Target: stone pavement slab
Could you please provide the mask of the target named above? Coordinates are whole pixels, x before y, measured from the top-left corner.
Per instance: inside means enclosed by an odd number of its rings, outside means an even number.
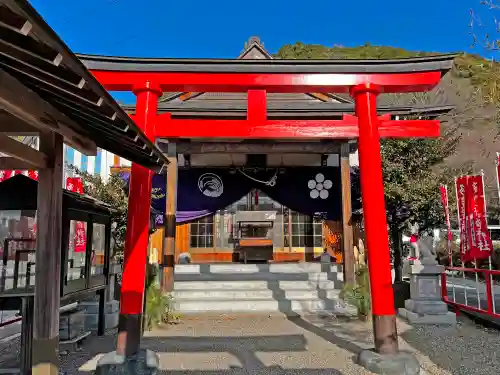
[[[283,317],[255,316],[234,318],[226,317],[215,318],[185,319],[181,324],[146,332],[142,341],[143,347],[157,352],[160,358],[160,368],[165,374],[176,375],[237,375],[241,374],[310,375],[365,375],[372,374],[353,362],[354,353],[347,348],[341,347],[296,324],[291,320]],[[71,354],[63,359],[62,367],[68,375],[86,373],[93,370],[100,354],[113,350],[114,337],[109,336],[102,338],[95,338],[88,346],[84,345],[84,352]]]

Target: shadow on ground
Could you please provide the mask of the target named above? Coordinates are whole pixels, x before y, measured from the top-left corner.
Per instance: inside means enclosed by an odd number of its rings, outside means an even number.
[[[211,336],[201,337],[172,336],[144,337],[141,342],[143,348],[155,351],[160,357],[160,374],[171,375],[237,375],[260,374],[283,375],[287,374],[298,375],[345,375],[338,370],[330,368],[315,369],[311,368],[283,368],[278,365],[266,365],[256,354],[257,352],[270,353],[282,353],[290,355],[307,350],[307,343],[304,335],[295,335],[232,337],[215,337]],[[92,371],[98,356],[113,349],[115,345],[115,335],[111,335],[103,337],[94,337],[85,346],[85,351],[77,353],[72,353],[67,356],[61,356],[61,368],[67,375],[88,373]],[[203,353],[211,354],[212,358],[209,363],[206,359],[194,359],[189,363],[183,363],[170,354]],[[227,364],[227,354],[232,355],[238,364]],[[217,357],[224,363],[216,364]],[[227,368],[212,369],[219,365]],[[196,369],[182,369],[183,366]],[[207,365],[212,368],[203,369]]]

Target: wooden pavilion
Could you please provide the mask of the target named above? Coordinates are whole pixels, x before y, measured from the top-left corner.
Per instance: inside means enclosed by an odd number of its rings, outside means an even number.
[[[26,0],[0,0],[0,151],[4,155],[0,160],[0,169],[35,169],[39,171],[37,217],[37,238],[34,259],[35,264],[32,362],[34,374],[58,374],[59,311],[61,298],[61,253],[63,230],[63,201],[62,176],[63,142],[88,155],[95,155],[98,146],[139,164],[148,169],[159,170],[167,163],[165,156],[138,127],[53,31]],[[19,134],[37,135],[40,141],[38,150],[21,143],[10,136]],[[149,227],[144,228],[147,237]]]

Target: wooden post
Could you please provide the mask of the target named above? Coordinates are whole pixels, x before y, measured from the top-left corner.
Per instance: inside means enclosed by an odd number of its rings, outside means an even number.
[[[340,159],[341,175],[342,203],[342,217],[343,231],[342,242],[343,246],[344,280],[346,284],[355,284],[355,265],[353,241],[353,231],[351,219],[352,214],[351,191],[350,165],[349,162],[349,144],[346,142],[341,145],[341,161]]]
[[[165,236],[163,244],[162,277],[161,289],[164,293],[168,293],[173,290],[174,282],[174,278],[176,227],[177,194],[178,166],[176,147],[175,143],[169,143],[168,145],[167,158],[169,162],[167,167],[166,188],[166,208],[165,213],[166,217],[165,230]]]
[[[48,157],[48,167],[39,170],[38,187],[36,259],[35,284],[33,354],[33,375],[58,375],[58,368],[59,364],[57,351],[59,342],[60,277],[61,269],[62,211],[63,150],[63,137],[56,133],[40,133],[40,151]]]

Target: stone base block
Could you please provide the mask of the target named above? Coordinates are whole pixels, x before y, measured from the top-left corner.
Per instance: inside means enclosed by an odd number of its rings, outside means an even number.
[[[159,358],[157,354],[149,350],[141,350],[136,356],[127,358],[114,352],[108,353],[100,358],[97,364],[95,374],[98,375],[154,375],[158,372],[159,364]]]
[[[404,308],[417,314],[422,315],[428,315],[426,314],[435,315],[439,315],[448,313],[448,308],[447,304],[440,300],[414,300],[410,299],[405,301]]]
[[[97,331],[99,315],[97,314],[86,314],[85,317],[85,329],[88,330],[93,331]],[[119,312],[115,312],[117,313],[105,314],[105,328],[106,330],[115,328],[118,326]]]
[[[395,305],[396,309],[400,308],[405,307],[405,301],[409,299],[410,299],[410,283],[404,281],[400,282],[398,281],[393,284],[394,293]]]
[[[99,308],[99,302],[97,301],[82,301],[79,303],[79,307],[89,314],[98,314]],[[115,300],[110,300],[105,303],[105,308],[104,310],[106,314],[109,314],[114,313],[119,311],[119,301]]]
[[[418,314],[414,312],[408,310],[402,307],[399,311],[399,315],[407,320],[411,324],[417,324],[440,325],[456,325],[456,314],[451,312],[447,312],[444,314],[434,314],[436,315],[428,314]]]
[[[85,332],[85,314],[83,310],[73,310],[68,312],[62,313],[59,320],[59,336],[60,340],[72,340],[77,337],[81,335]]]
[[[391,375],[420,375],[420,366],[416,358],[411,353],[402,351],[391,355],[386,355],[380,354],[372,350],[363,350],[358,357],[358,363],[370,371],[376,374]]]

